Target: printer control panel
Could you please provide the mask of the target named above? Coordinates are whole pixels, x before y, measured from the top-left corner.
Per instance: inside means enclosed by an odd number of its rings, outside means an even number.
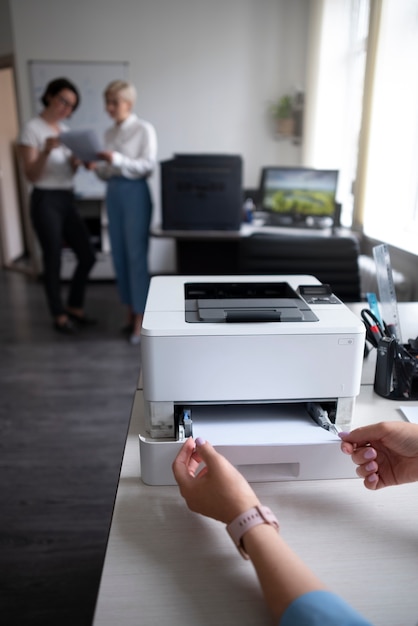
[[[303,298],[307,304],[315,305],[320,304],[343,304],[332,292],[331,286],[328,284],[319,284],[317,285],[301,285],[298,287],[298,291]]]

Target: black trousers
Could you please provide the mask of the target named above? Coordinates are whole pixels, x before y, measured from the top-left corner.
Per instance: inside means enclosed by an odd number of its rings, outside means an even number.
[[[42,189],[34,188],[31,197],[31,217],[34,228],[40,243],[43,255],[44,283],[49,308],[52,316],[56,317],[66,312],[62,301],[60,275],[62,248],[64,242],[71,247],[77,257],[77,264],[70,285],[67,302],[68,307],[83,308],[84,302],[86,285],[89,273],[95,262],[95,252],[90,242],[88,230],[86,225],[80,216],[75,205],[73,192],[69,190]]]

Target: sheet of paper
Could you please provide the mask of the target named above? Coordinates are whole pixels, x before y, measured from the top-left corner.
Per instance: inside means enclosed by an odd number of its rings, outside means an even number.
[[[322,428],[315,424],[302,406],[295,404],[276,405],[261,404],[257,405],[230,405],[208,406],[193,406],[192,414],[193,426],[193,437],[201,437],[214,445],[267,445],[273,443],[291,444],[296,443],[320,443],[339,440],[337,435]]]
[[[408,421],[412,423],[418,424],[418,407],[410,406],[400,406],[401,410]]]
[[[60,141],[72,151],[76,157],[85,162],[95,161],[98,160],[98,153],[103,149],[97,135],[94,130],[88,129],[90,130],[72,130],[62,133],[59,137]]]

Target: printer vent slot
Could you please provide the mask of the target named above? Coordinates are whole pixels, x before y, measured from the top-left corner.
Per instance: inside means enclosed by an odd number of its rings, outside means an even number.
[[[262,283],[250,282],[248,283],[233,282],[229,283],[185,283],[185,296],[186,300],[193,299],[218,299],[265,298],[298,298],[297,292],[293,290],[288,283],[284,282],[272,283]]]
[[[237,465],[237,468],[249,482],[268,482],[296,478],[300,475],[300,464],[296,462],[292,463],[275,463],[251,465]]]

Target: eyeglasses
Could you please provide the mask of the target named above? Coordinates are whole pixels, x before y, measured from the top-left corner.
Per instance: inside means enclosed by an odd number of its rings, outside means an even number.
[[[76,107],[76,103],[71,102],[59,94],[57,94],[56,97],[59,102],[64,106],[71,109],[72,111]]]

